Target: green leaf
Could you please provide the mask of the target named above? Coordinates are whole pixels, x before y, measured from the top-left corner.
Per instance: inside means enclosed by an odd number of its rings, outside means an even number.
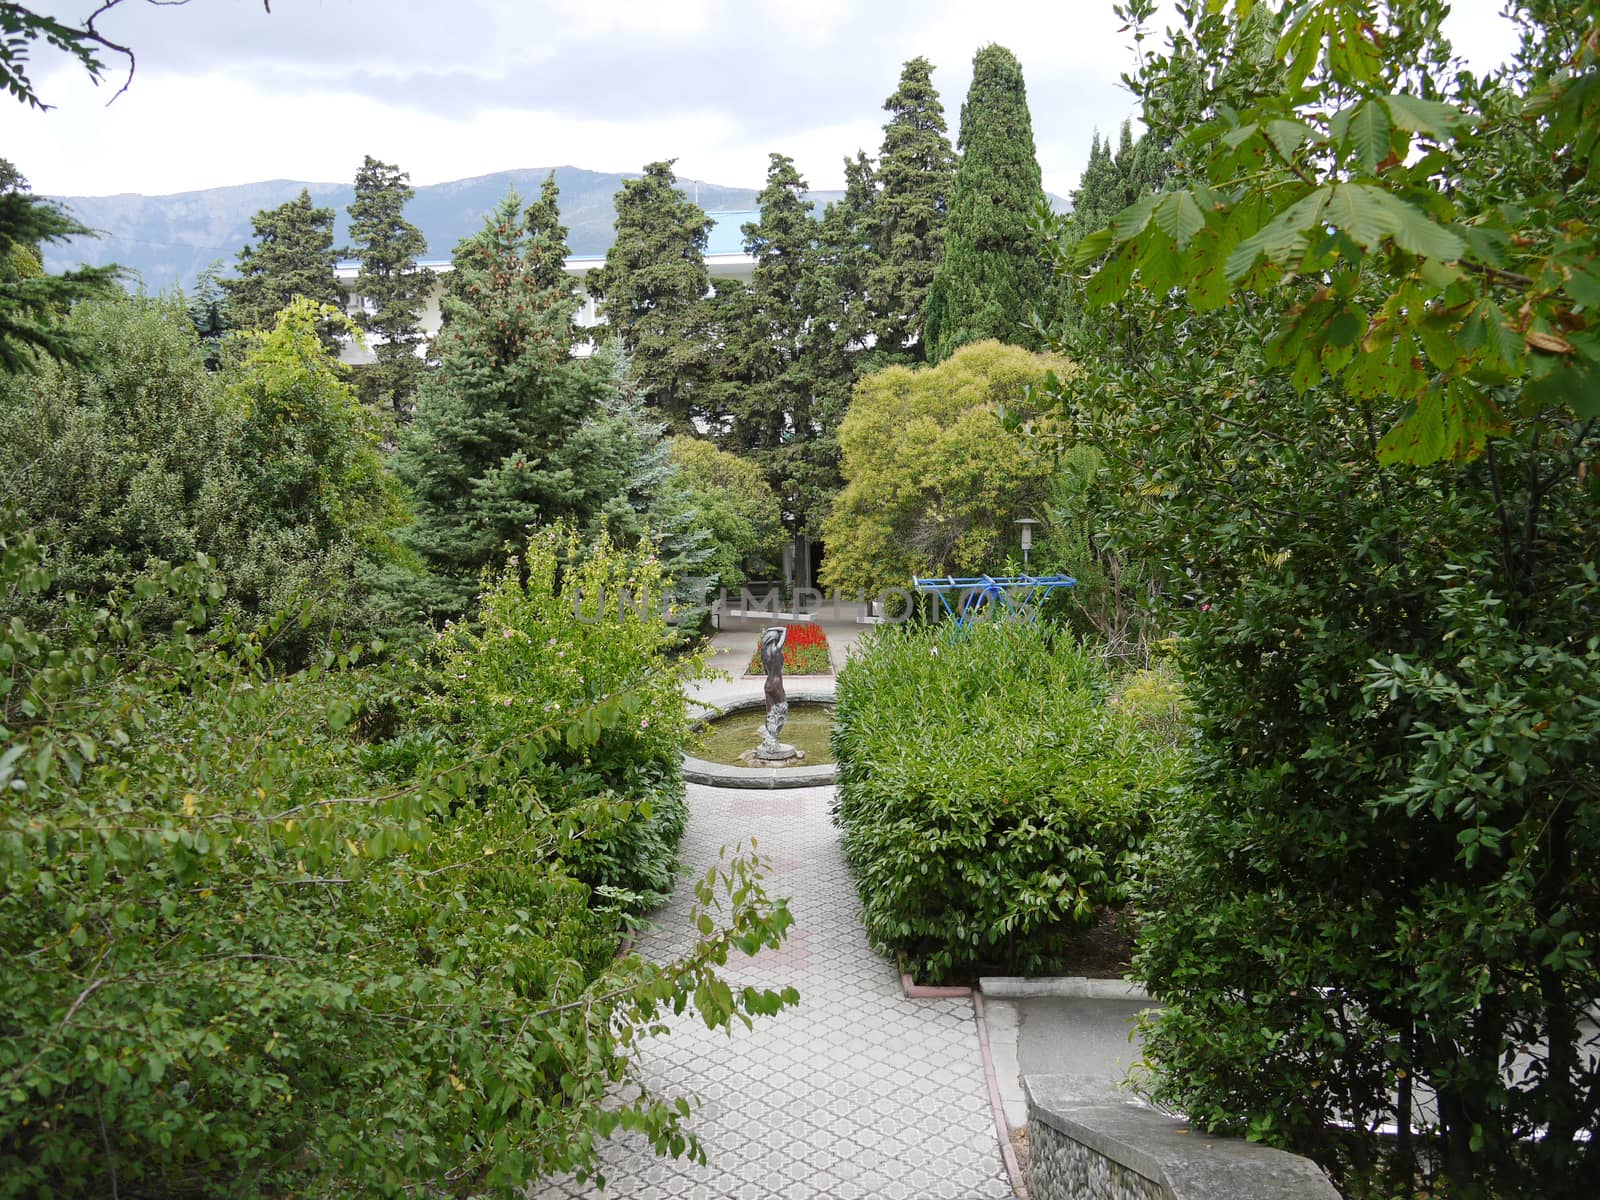
[[[1422,133],[1441,141],[1452,138],[1458,129],[1472,123],[1467,114],[1458,106],[1404,94],[1394,94],[1382,98],[1381,102],[1387,110],[1393,125],[1401,129]]]
[[[1349,122],[1346,144],[1352,149],[1363,168],[1370,173],[1376,173],[1379,165],[1389,156],[1390,123],[1386,110],[1376,101],[1368,100],[1359,105]]]
[[[1073,252],[1072,263],[1076,268],[1091,265],[1113,246],[1113,233],[1109,227],[1090,234],[1079,241]]]
[[[1112,218],[1110,226],[1113,238],[1118,243],[1129,241],[1142,233],[1150,221],[1151,217],[1164,198],[1160,193],[1152,193],[1144,196]]]
[[[1239,243],[1226,259],[1225,272],[1229,280],[1236,281],[1246,275],[1263,254],[1270,262],[1281,264],[1305,245],[1305,230],[1317,227],[1334,189],[1334,185],[1324,185],[1293,203],[1256,232]]]
[[[1455,461],[1471,460],[1481,454],[1488,437],[1504,434],[1509,426],[1486,392],[1469,384],[1455,379],[1447,387],[1432,387],[1380,441],[1377,454],[1378,460],[1386,464],[1405,463],[1422,466],[1444,459]]]
[[[1573,267],[1566,283],[1566,290],[1575,301],[1586,308],[1600,308],[1600,272],[1590,267]]]
[[[1301,145],[1312,136],[1314,131],[1307,125],[1297,120],[1275,119],[1266,123],[1265,132],[1280,156],[1286,161],[1292,161]]]
[[[1128,242],[1099,268],[1085,286],[1085,299],[1092,308],[1103,307],[1120,299],[1125,295],[1131,282],[1134,267],[1140,247],[1136,242]]]
[[[1205,216],[1191,193],[1183,190],[1162,195],[1153,213],[1154,223],[1173,240],[1179,253],[1186,250],[1191,241],[1206,225]]]

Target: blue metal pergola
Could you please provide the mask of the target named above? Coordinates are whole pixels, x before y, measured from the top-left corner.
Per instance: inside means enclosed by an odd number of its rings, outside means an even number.
[[[1054,590],[1076,586],[1074,577],[1061,574],[1038,576],[1024,574],[1011,576],[939,577],[913,577],[916,592],[937,596],[944,611],[962,629],[981,619],[993,619],[1003,615],[1016,620],[1036,621],[1040,606]]]

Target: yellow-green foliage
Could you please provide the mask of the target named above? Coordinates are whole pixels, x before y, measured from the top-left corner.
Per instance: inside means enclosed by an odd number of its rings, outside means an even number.
[[[1189,708],[1178,673],[1169,663],[1164,662],[1128,674],[1108,701],[1142,729],[1159,739],[1164,745],[1178,746],[1182,741],[1189,717]]]
[[[770,577],[781,554],[783,536],[782,515],[777,497],[756,462],[731,454],[698,437],[680,436],[669,440],[670,452],[687,496],[695,511],[695,525],[709,533],[710,553],[701,570],[726,588],[737,589],[746,579]]]
[[[911,575],[978,573],[997,570],[1008,553],[1016,553],[1014,520],[1042,508],[1053,469],[1049,460],[1020,428],[1008,428],[1001,412],[1024,413],[1024,389],[1068,368],[1067,361],[987,341],[966,346],[938,367],[915,369],[895,365],[859,381],[839,433],[845,486],[823,528],[828,553],[821,576],[826,587],[872,592],[906,583]]]

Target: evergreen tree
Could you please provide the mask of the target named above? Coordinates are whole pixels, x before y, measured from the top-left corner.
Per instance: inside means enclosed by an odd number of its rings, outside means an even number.
[[[59,319],[75,301],[112,292],[121,269],[114,267],[83,267],[55,277],[44,273],[40,246],[94,233],[52,202],[29,194],[28,182],[10,162],[0,158],[0,371],[20,373],[37,365],[41,356],[74,363],[85,361],[84,347],[61,325]]]
[[[871,244],[876,232],[878,203],[872,163],[860,150],[854,160],[844,159],[845,195],[826,208],[818,239],[817,285],[820,303],[817,315],[828,323],[839,354],[863,348],[874,331],[874,315],[871,308],[870,281],[876,262]]]
[[[1026,325],[1050,286],[1043,237],[1032,218],[1045,202],[1020,64],[1008,49],[990,44],[976,53],[972,83],[962,109],[960,141],[961,160],[954,180],[943,258],[932,282],[925,310],[924,332],[928,362],[940,362],[962,344],[990,338],[1036,350],[1038,339]]]
[[[691,335],[705,314],[697,309],[711,287],[703,258],[711,222],[698,206],[678,192],[671,161],[649,163],[642,178],[625,181],[616,198],[615,238],[602,269],[589,273],[589,291],[599,302],[599,312],[631,355],[635,380],[648,404],[662,413],[675,431],[692,429],[694,386],[708,359],[709,344]]]
[[[559,209],[559,191],[553,169],[542,184],[539,199],[529,204],[524,215],[524,225],[529,236],[528,265],[533,279],[542,287],[561,295],[575,296],[577,284],[566,272],[565,264],[570,252],[567,241],[569,230],[561,221]],[[574,312],[579,303],[573,299]]]
[[[910,351],[919,359],[923,355],[922,322],[928,291],[943,254],[946,215],[957,162],[949,141],[943,108],[931,81],[932,64],[919,56],[905,63],[899,86],[883,107],[892,114],[886,125],[877,171],[876,219],[872,243],[875,257],[866,288],[873,300],[877,344],[886,351]]]
[[[771,154],[766,185],[758,197],[759,219],[744,225],[744,249],[756,260],[744,303],[728,306],[733,319],[723,337],[739,348],[728,357],[741,379],[728,412],[727,443],[760,463],[777,493],[788,500],[786,460],[801,429],[809,398],[809,381],[802,356],[808,314],[807,305],[817,226],[811,215],[812,204],[803,198],[808,187],[789,157]]]
[[[571,517],[585,524],[599,505],[592,493],[593,441],[577,436],[604,388],[601,374],[570,355],[575,296],[540,281],[548,264],[548,233],[534,234],[514,192],[489,215],[482,231],[462,241],[454,253],[452,284],[442,299],[446,320],[435,342],[440,364],[419,387],[417,413],[401,446],[395,469],[412,490],[417,520],[404,539],[423,558],[432,576],[409,601],[429,617],[459,616],[470,604],[479,570],[497,560],[506,543],[519,544],[531,524]]]
[[[228,296],[229,317],[235,328],[247,330],[270,330],[276,325],[276,314],[297,295],[342,308],[347,297],[335,278],[334,209],[314,206],[308,190],[303,189],[298,197],[273,209],[259,211],[251,220],[256,242],[241,249],[237,259],[238,278],[222,281]],[[329,351],[338,351],[338,326],[326,321],[318,333]]]
[[[597,504],[588,533],[605,532],[613,542],[623,546],[650,545],[661,561],[668,579],[674,582],[680,625],[697,628],[705,611],[708,565],[714,551],[711,536],[695,509],[672,453],[672,440],[665,436],[667,426],[646,407],[632,376],[631,365],[619,339],[612,338],[597,351],[590,364],[605,376],[605,387],[593,412],[579,434],[592,448],[591,492]]]
[[[433,282],[433,273],[416,267],[416,260],[427,248],[423,233],[403,216],[404,207],[414,194],[407,173],[367,155],[356,176],[354,199],[348,209],[353,250],[362,263],[355,288],[369,305],[356,315],[356,323],[373,338],[375,361],[358,372],[358,384],[363,400],[404,420],[409,419],[422,368],[417,352],[424,339],[419,320]]]
[[[759,197],[760,220],[744,225],[746,251],[756,260],[750,285],[715,303],[724,315],[717,366],[725,405],[724,446],[757,461],[781,501],[790,533],[803,541],[814,538],[838,484],[838,453],[834,435],[849,388],[848,363],[826,300],[832,278],[818,240],[821,230],[804,195],[808,186],[787,156],[772,153],[766,185]]]
[[[1172,170],[1170,153],[1152,134],[1144,133],[1136,142],[1132,137],[1131,122],[1123,121],[1117,154],[1112,155],[1109,140],[1103,141],[1095,132],[1088,163],[1072,196],[1072,213],[1066,225],[1067,236],[1073,242],[1108,226],[1115,215],[1144,195],[1159,190],[1166,184]]]

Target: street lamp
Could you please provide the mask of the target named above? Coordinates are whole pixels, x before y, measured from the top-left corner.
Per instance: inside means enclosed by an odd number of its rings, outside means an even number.
[[[1035,519],[1024,517],[1013,522],[1020,528],[1020,536],[1023,559],[1024,574],[1028,573],[1028,554],[1032,544],[1032,528],[1042,523]]]

